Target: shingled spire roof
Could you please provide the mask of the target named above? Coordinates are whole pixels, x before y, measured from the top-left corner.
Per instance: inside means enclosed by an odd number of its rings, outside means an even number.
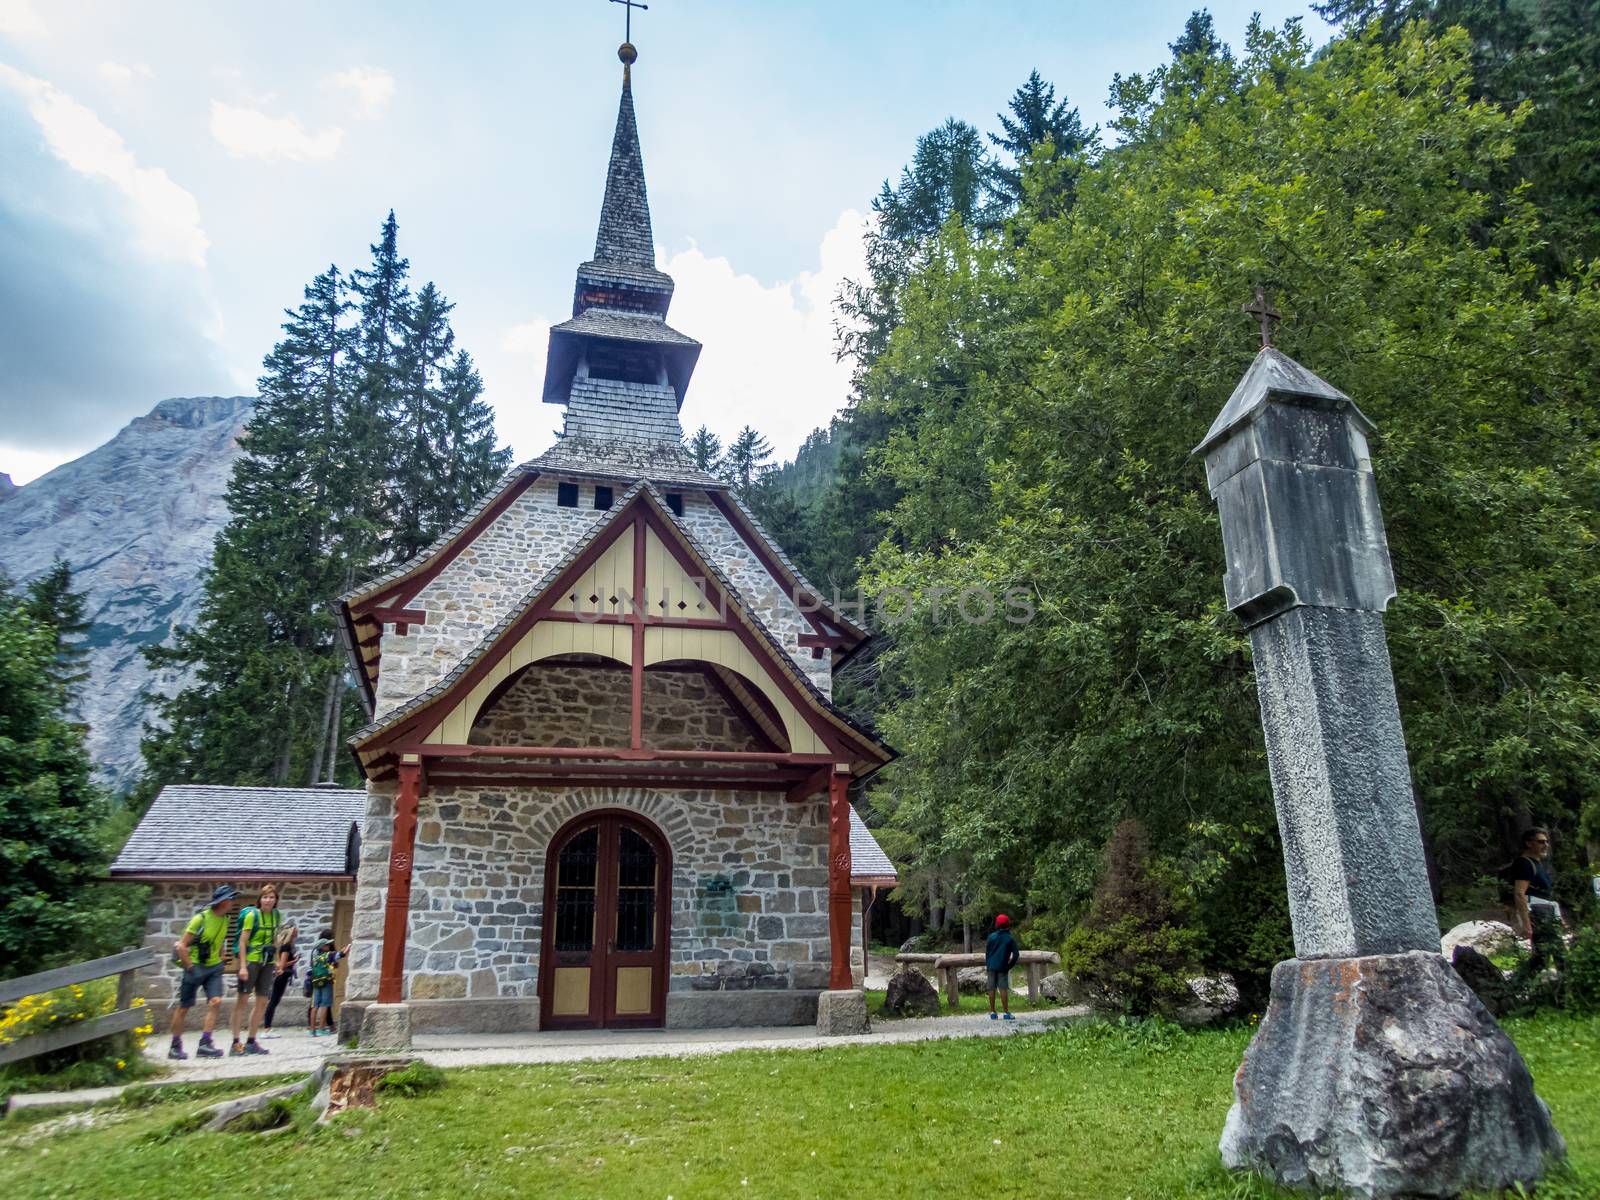
[[[655,266],[653,236],[631,87],[631,69],[625,65],[622,93],[613,141],[594,255],[595,262],[627,265],[653,270]]]
[[[654,243],[631,85],[632,46],[621,47],[624,76],[593,259],[577,269],[572,319],[552,327],[542,399],[568,407],[562,440],[554,451],[566,471],[586,470],[582,460],[592,457],[607,461],[614,472],[618,460],[634,460],[642,476],[667,464],[675,471],[688,464],[677,415],[701,348],[699,343],[665,324],[673,292],[673,280],[654,266]],[[620,455],[616,444],[628,446]]]

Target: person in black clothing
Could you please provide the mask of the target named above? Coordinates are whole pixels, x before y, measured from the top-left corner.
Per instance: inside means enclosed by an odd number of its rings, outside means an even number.
[[[288,986],[292,981],[296,972],[298,955],[296,947],[297,933],[297,926],[291,925],[285,930],[279,945],[279,951],[287,960],[283,970],[278,974],[273,983],[269,1003],[263,1018],[263,1028],[268,1031],[272,1030],[275,1012]]]
[[[1559,972],[1565,968],[1565,946],[1559,905],[1555,902],[1553,880],[1545,861],[1550,851],[1550,835],[1544,827],[1532,827],[1523,834],[1521,853],[1506,868],[1504,874],[1513,886],[1511,917],[1512,928],[1532,942],[1532,954],[1513,974],[1511,983],[1518,986],[1530,978],[1536,978],[1553,962]]]
[[[1009,1011],[1009,973],[1020,957],[1020,948],[1009,928],[1009,917],[1002,913],[995,918],[995,930],[986,939],[985,958],[991,1019],[996,1019],[995,1002],[997,990],[1001,995],[1004,1020],[1014,1019]]]

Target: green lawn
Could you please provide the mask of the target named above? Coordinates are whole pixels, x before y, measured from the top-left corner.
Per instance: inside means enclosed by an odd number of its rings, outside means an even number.
[[[988,994],[964,993],[959,994],[959,1009],[949,1009],[942,989],[939,994],[940,998],[939,1016],[972,1015],[987,1013],[989,1009]],[[1030,1005],[1025,989],[1018,989],[1011,994],[1011,1010],[1017,1013],[1048,1010],[1063,1007],[1057,1002],[1042,998],[1037,1006]],[[867,991],[866,997],[869,1014],[873,1019],[896,1020],[904,1018],[885,1015],[882,1011],[886,993],[882,991]],[[996,1010],[1001,1011],[998,995],[996,1001]]]
[[[722,1057],[482,1069],[450,1073],[444,1090],[412,1099],[387,1098],[379,1111],[348,1114],[327,1128],[256,1137],[193,1133],[161,1139],[158,1135],[198,1101],[108,1111],[101,1126],[53,1131],[38,1120],[0,1125],[0,1195],[8,1197],[292,1196],[300,1198],[523,1196],[586,1197],[917,1197],[950,1194],[1258,1200],[1279,1194],[1256,1181],[1232,1179],[1219,1165],[1215,1147],[1247,1029],[1200,1033],[1079,1025],[1027,1037],[726,1055]],[[1571,1147],[1578,1176],[1540,1190],[1541,1200],[1600,1195],[1600,1020],[1544,1016],[1511,1025]]]

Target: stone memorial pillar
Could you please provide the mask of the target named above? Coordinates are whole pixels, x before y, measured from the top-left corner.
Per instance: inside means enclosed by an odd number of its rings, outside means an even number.
[[[1381,614],[1396,591],[1367,445],[1374,427],[1347,396],[1266,343],[1199,447],[1219,510],[1226,554],[1225,592],[1229,608],[1248,624],[1288,887],[1296,957],[1274,968],[1269,1009],[1239,1071],[1220,1149],[1227,1166],[1258,1168],[1284,1184],[1370,1197],[1454,1195],[1467,1188],[1491,1190],[1540,1178],[1545,1158],[1565,1151],[1516,1048],[1443,958]]]

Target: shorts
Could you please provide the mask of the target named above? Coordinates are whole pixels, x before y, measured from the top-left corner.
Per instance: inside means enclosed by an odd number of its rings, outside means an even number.
[[[316,1008],[331,1008],[333,1003],[333,984],[321,984],[313,987],[312,994],[312,1005]]]
[[[205,966],[194,965],[182,972],[179,989],[179,1008],[192,1008],[199,991],[203,990],[208,1001],[221,999],[223,992],[222,965],[220,962]]]
[[[236,987],[238,995],[246,995],[252,992],[259,997],[270,997],[275,976],[274,964],[265,962],[249,962],[247,966],[247,980],[239,981],[235,972]]]
[[[1010,991],[1009,971],[987,971],[987,991]]]

